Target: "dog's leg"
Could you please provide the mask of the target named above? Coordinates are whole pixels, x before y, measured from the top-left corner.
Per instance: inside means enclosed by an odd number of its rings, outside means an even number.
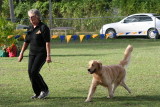
[[[113,90],[113,95],[115,91],[119,84],[120,83],[114,83]]]
[[[124,87],[130,94],[131,92],[129,88],[128,88],[124,81],[122,81],[120,85]]]
[[[93,82],[90,87],[88,95],[86,100],[84,101],[86,102],[90,102],[95,91],[98,84],[94,82]]]
[[[108,87],[108,91],[109,95],[108,98],[113,98],[113,91],[112,84],[109,84]]]

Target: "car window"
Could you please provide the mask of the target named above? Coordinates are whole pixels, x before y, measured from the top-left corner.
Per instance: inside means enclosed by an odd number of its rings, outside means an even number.
[[[139,20],[139,18],[134,16],[132,16],[127,18],[124,20],[124,24],[125,23],[138,22]]]
[[[160,15],[156,14],[152,15],[154,16],[160,20]]]
[[[139,22],[140,22],[153,21],[151,17],[146,15],[137,15],[138,18],[139,16]]]
[[[152,18],[146,15],[135,15],[130,17],[129,17],[124,20],[124,23],[139,22],[144,22],[149,21],[153,21]],[[160,17],[159,18],[160,20]]]

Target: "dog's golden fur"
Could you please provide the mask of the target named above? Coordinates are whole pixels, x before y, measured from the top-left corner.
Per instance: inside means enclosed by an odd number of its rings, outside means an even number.
[[[130,45],[129,44],[124,53],[124,57],[122,61],[120,61],[120,63],[116,65],[112,65],[106,66],[102,65],[102,63],[98,61],[94,60],[89,61],[89,65],[88,72],[92,74],[93,76],[92,82],[90,87],[87,99],[84,101],[87,102],[91,101],[91,99],[96,89],[97,85],[101,85],[107,88],[109,93],[109,97],[107,98],[112,98],[114,95],[115,90],[119,84],[120,85],[123,86],[130,94],[131,92],[130,90],[125,83],[126,70],[125,69],[129,62],[130,61],[131,53],[133,49],[134,48]]]

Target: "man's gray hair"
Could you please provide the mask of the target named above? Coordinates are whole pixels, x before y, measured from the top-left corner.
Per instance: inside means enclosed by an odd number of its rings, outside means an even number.
[[[30,12],[30,14],[34,14],[35,15],[40,19],[41,19],[41,14],[39,10],[37,9],[32,9],[28,11],[28,15]]]

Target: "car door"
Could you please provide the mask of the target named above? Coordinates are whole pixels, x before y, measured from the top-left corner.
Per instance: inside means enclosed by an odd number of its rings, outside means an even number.
[[[121,21],[120,22],[120,23],[117,27],[116,31],[118,32],[116,33],[124,33],[124,35],[128,34],[126,35],[131,35],[133,33],[138,31],[137,26],[139,26],[139,22],[138,24],[139,20],[139,17],[136,17],[136,15],[132,16],[130,16]]]
[[[155,22],[154,22],[152,17],[147,15],[140,15],[136,16],[139,17],[139,22],[137,27],[138,31],[139,32],[143,32],[138,34],[140,35],[147,35],[148,28],[149,29],[155,27]]]

